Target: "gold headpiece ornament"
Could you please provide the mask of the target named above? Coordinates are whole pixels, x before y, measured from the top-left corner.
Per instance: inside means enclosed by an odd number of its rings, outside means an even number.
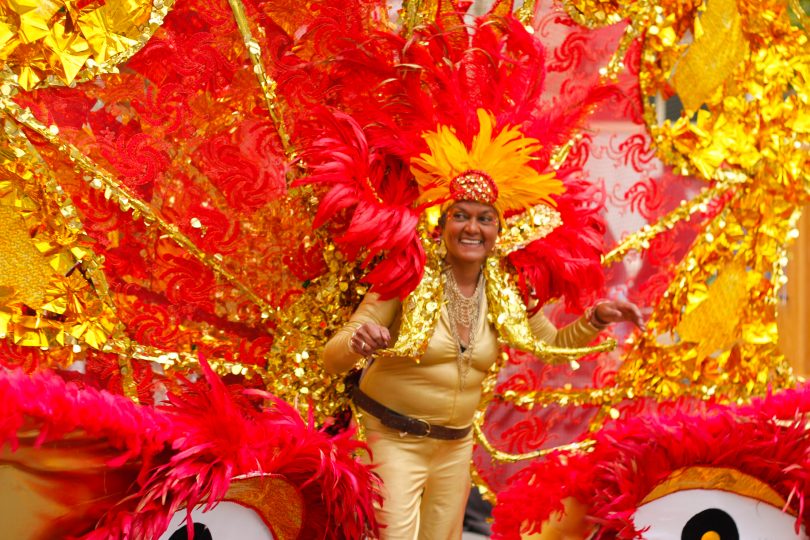
[[[495,119],[491,112],[478,108],[479,133],[474,137],[470,149],[456,136],[454,127],[439,125],[436,130],[425,133],[423,137],[430,151],[412,160],[411,170],[422,190],[420,202],[440,204],[449,200],[466,200],[490,204],[504,217],[505,212],[523,210],[540,203],[556,206],[550,195],[560,194],[565,190],[562,182],[552,173],[540,173],[530,165],[534,153],[541,148],[538,140],[525,136],[517,127],[508,125],[494,136]]]

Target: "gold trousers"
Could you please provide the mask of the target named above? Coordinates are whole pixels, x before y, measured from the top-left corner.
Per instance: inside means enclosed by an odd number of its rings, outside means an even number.
[[[463,439],[450,441],[404,435],[384,426],[370,414],[362,414],[362,421],[365,427],[367,440],[373,454],[374,471],[382,478],[384,501],[382,507],[377,509],[377,518],[384,527],[381,531],[381,540],[460,540],[462,533],[464,511],[470,488],[470,467],[472,452],[472,433]]]

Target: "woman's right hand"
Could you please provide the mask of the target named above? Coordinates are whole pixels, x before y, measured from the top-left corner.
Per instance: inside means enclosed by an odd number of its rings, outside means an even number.
[[[365,357],[373,355],[377,350],[389,347],[391,338],[388,328],[374,323],[364,323],[353,333],[349,343],[350,350]]]

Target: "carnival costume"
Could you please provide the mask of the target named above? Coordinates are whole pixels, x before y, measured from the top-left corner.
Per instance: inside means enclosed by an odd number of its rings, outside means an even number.
[[[365,398],[357,404],[376,466],[375,470],[383,480],[384,503],[378,520],[387,527],[382,532],[384,539],[435,539],[460,537],[465,502],[469,491],[469,470],[472,451],[471,422],[480,402],[482,383],[500,352],[497,335],[487,319],[487,301],[482,298],[477,319],[469,370],[460,365],[458,344],[446,306],[442,307],[438,325],[433,331],[425,353],[417,363],[410,357],[388,357],[372,362],[360,382],[360,389]],[[325,353],[326,359],[340,355],[358,356],[348,348],[354,328],[369,321],[392,329],[392,338],[396,339],[401,307],[397,298],[382,302],[373,293],[368,296],[347,325],[328,344]],[[558,331],[542,313],[538,311],[530,320],[533,335],[544,342],[564,347],[575,347],[587,344],[599,331],[584,318]],[[375,416],[376,408],[367,407],[369,397],[371,402],[425,423],[431,427],[424,434],[406,431],[406,426],[388,427],[389,415]],[[437,426],[452,428],[451,435],[437,435]]]
[[[450,186],[430,185],[435,172],[450,166],[495,178],[505,228],[498,254],[485,269],[486,311],[500,337],[530,352],[579,355],[588,351],[562,351],[533,338],[524,302],[564,296],[575,305],[598,291],[601,221],[570,169],[552,170],[552,153],[564,144],[599,93],[589,88],[556,103],[543,103],[544,50],[502,2],[488,17],[468,26],[452,4],[442,3],[431,24],[401,34],[380,18],[382,3],[344,1],[318,4],[163,2],[127,9],[128,3],[88,3],[60,10],[57,3],[15,20],[23,40],[10,41],[5,92],[0,101],[6,123],[2,162],[11,180],[0,180],[1,219],[7,233],[3,262],[12,262],[10,288],[3,282],[3,364],[30,369],[71,367],[64,377],[153,406],[166,395],[185,397],[184,376],[198,377],[203,358],[218,375],[235,378],[237,397],[248,387],[245,409],[237,413],[248,427],[266,389],[313,415],[312,432],[346,402],[340,383],[317,366],[327,336],[344,324],[370,285],[385,301],[398,297],[406,307],[392,356],[423,357],[441,311],[416,298],[442,299],[440,259],[430,238],[431,222]],[[176,441],[166,464],[143,459],[140,478],[155,481],[134,488],[142,497],[127,497],[120,511],[105,518],[110,530],[149,535],[160,529],[183,503],[215,504],[235,475],[251,475],[255,466],[278,470],[255,455],[277,456],[254,439],[189,466],[170,467],[196,454]],[[313,438],[343,454],[326,468],[350,471],[321,500],[327,537],[374,532],[371,479],[349,452],[359,447],[318,433]],[[192,497],[176,478],[201,478],[200,469],[228,462],[233,449],[240,466],[226,465]],[[20,407],[39,400],[48,411],[62,411],[40,396],[13,400]],[[95,41],[93,28],[130,37]],[[361,486],[356,498],[339,495],[346,485]],[[477,350],[493,349],[492,338],[480,337]],[[218,417],[201,428],[223,433]],[[216,412],[225,416],[233,409],[222,399]],[[60,37],[53,41],[39,30],[50,26]],[[60,47],[65,34],[80,53]],[[492,382],[500,356],[485,377]],[[282,441],[278,447],[293,448],[297,441]],[[470,365],[470,390],[477,368]],[[483,384],[483,403],[492,389]]]
[[[342,379],[324,372],[320,363],[325,342],[349,319],[372,284],[361,312],[389,309],[401,317],[395,346],[369,368],[362,390],[392,410],[407,401],[374,391],[388,365],[411,374],[442,370],[465,408],[483,379],[472,432],[480,446],[476,480],[500,495],[511,465],[556,451],[594,449],[592,474],[564,456],[523,476],[500,518],[514,536],[540,526],[564,495],[592,498],[603,536],[630,535],[633,508],[659,478],[627,476],[654,471],[637,447],[672,450],[673,466],[690,466],[680,436],[714,424],[719,435],[687,448],[693,458],[756,464],[755,454],[729,452],[729,444],[791,453],[763,456],[772,471],[761,477],[808,520],[807,449],[807,395],[772,415],[729,414],[764,424],[757,439],[730,423],[696,420],[682,431],[633,429],[563,446],[546,413],[594,432],[615,419],[665,409],[672,398],[744,400],[792,384],[792,376],[776,346],[775,309],[801,207],[807,203],[808,17],[805,2],[777,0],[643,1],[562,0],[569,15],[526,0],[512,18],[512,2],[500,0],[476,22],[461,17],[467,1],[407,0],[397,14],[383,0],[181,0],[5,2],[1,8],[0,349],[4,460],[12,463],[1,495],[20,503],[35,492],[62,499],[24,525],[16,505],[4,506],[11,536],[150,537],[181,531],[194,506],[261,497],[261,517],[278,539],[373,537],[375,481],[354,455],[364,445],[334,431],[347,396]],[[526,308],[560,297],[579,311],[600,295],[601,271],[637,251],[644,268],[635,278],[635,300],[654,308],[648,331],[629,344],[617,375],[612,357],[586,364],[575,381],[567,367],[531,372],[528,355],[505,350],[481,377],[491,336],[474,334],[475,354],[461,362],[451,351],[444,298],[446,276],[433,238],[435,219],[454,179],[475,184],[495,179],[504,225],[497,252],[485,265],[478,326],[548,361],[569,358],[550,336],[534,333]],[[381,412],[395,428],[450,437],[415,441],[419,456],[428,442],[468,451],[467,421],[403,406],[405,414],[426,414],[432,422]],[[599,97],[616,98],[601,119],[629,121],[630,129],[601,146],[596,138],[612,128],[596,126],[576,139],[574,130]],[[619,242],[602,260],[603,200],[649,224],[636,232],[613,227]],[[44,475],[59,484],[54,455],[68,456],[63,473],[97,471],[99,494],[37,486]],[[520,184],[533,171],[547,179],[545,202],[503,195],[503,174]],[[101,465],[74,442],[98,436],[118,458]],[[586,161],[610,163],[608,177],[578,175]],[[555,477],[576,491],[548,487]],[[435,344],[445,362],[429,363]],[[168,410],[155,407],[168,394],[173,404]],[[204,371],[209,383],[189,386]],[[612,277],[629,285],[616,265]],[[499,365],[509,369],[495,387]],[[275,402],[265,389],[297,407]]]
[[[354,332],[366,322],[390,329],[394,346],[378,355],[364,372],[354,396],[384,488],[385,498],[380,515],[386,539],[442,539],[460,536],[464,506],[469,488],[469,463],[472,453],[472,420],[481,400],[485,378],[496,375],[500,343],[525,347],[526,337],[535,347],[534,352],[561,354],[567,348],[585,346],[599,331],[584,318],[558,332],[539,310],[530,319],[522,299],[508,291],[514,288],[506,279],[499,283],[491,277],[501,269],[498,257],[483,263],[476,290],[468,300],[459,291],[452,272],[444,267],[440,248],[427,244],[429,272],[404,302],[390,296],[389,289],[378,294],[376,284],[347,325],[326,345],[324,360],[327,365],[342,365],[362,359],[357,350],[349,347]],[[414,174],[422,207],[432,210],[452,201],[469,201],[492,206],[500,216],[543,205],[554,216],[552,196],[562,193],[563,185],[550,170],[542,173],[530,166],[541,146],[538,140],[525,136],[516,125],[497,126],[495,115],[483,109],[476,110],[477,131],[468,144],[457,138],[455,128],[443,125],[421,134],[427,151],[410,160],[410,171]],[[504,294],[513,303],[506,307],[518,316],[508,319],[498,312],[498,297]],[[455,331],[457,324],[470,328],[470,340],[464,348]],[[417,333],[423,341],[415,348],[409,347]],[[414,325],[414,313],[430,313]],[[439,286],[425,295],[425,283]]]

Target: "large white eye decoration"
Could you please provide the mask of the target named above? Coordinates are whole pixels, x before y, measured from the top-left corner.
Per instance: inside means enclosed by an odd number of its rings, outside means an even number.
[[[773,489],[754,477],[729,469],[694,467],[677,471],[651,493],[637,509],[634,519],[636,530],[648,529],[643,533],[644,540],[808,540],[803,527],[797,535],[795,530],[796,516],[781,510],[786,502]]]
[[[201,507],[195,508],[191,513],[194,531],[194,540],[293,540],[297,538],[301,530],[303,516],[303,500],[297,489],[284,479],[267,476],[238,477],[232,481],[225,499],[207,512],[203,512]],[[173,515],[169,525],[158,540],[187,540],[189,536],[187,525],[187,509],[181,509]]]
[[[247,507],[235,502],[223,501],[207,512],[202,512],[201,507],[195,508],[191,513],[194,531],[194,540],[275,540],[275,536],[254,509]],[[184,509],[174,514],[166,531],[159,540],[185,540],[189,538],[186,519],[188,512]]]

